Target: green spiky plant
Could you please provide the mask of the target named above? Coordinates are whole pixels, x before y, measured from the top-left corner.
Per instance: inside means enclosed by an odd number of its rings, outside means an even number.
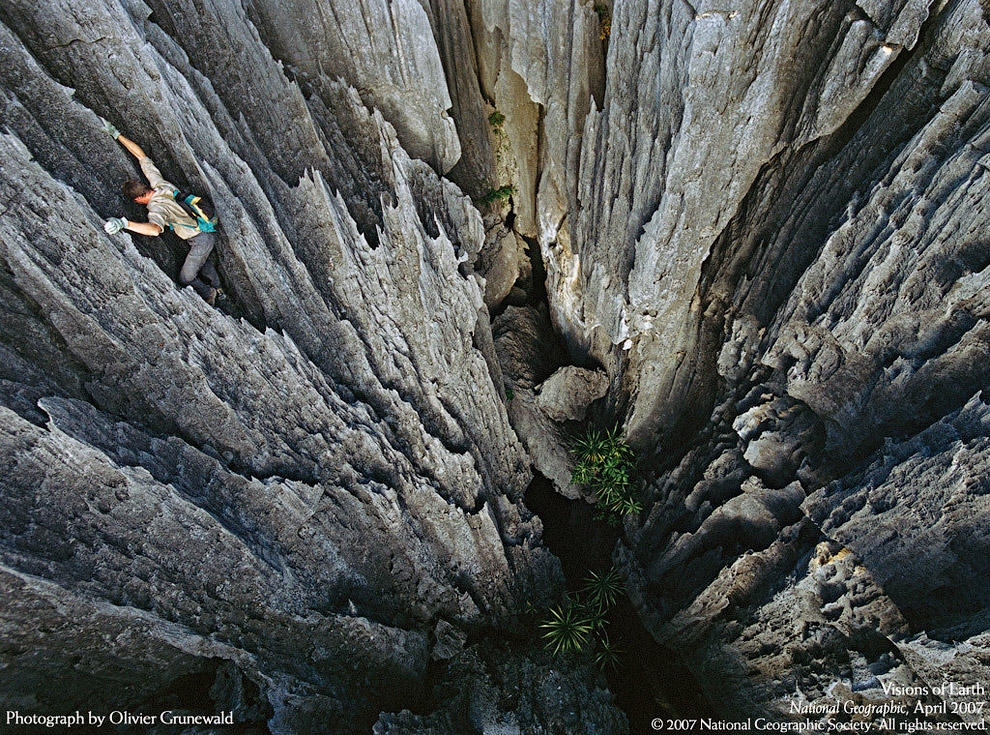
[[[631,481],[634,459],[633,451],[625,441],[618,426],[606,431],[591,427],[575,439],[572,446],[572,452],[575,456],[575,464],[572,480],[584,484],[618,485],[627,484]]]
[[[622,524],[621,516],[602,507],[597,507],[593,509],[592,518],[597,521],[604,523],[611,527],[618,527]]]
[[[572,475],[572,483],[589,484],[597,479],[599,470],[611,452],[611,448],[607,434],[602,432],[595,428],[589,426],[584,435],[579,436],[574,440],[571,451],[575,456],[575,463]]]
[[[605,625],[607,621],[607,608],[591,601],[589,598],[582,598],[575,604],[580,610],[583,617],[589,624],[593,633],[598,633],[604,630]]]
[[[609,668],[614,670],[617,669],[622,650],[609,640],[608,636],[604,634],[597,642],[597,646],[594,656],[595,661],[603,671]]]
[[[621,577],[616,568],[612,567],[601,573],[593,571],[585,578],[585,584],[582,591],[591,605],[603,610],[612,607],[617,601],[623,590],[623,586]]]
[[[553,607],[548,610],[549,617],[538,626],[544,630],[542,636],[545,641],[545,645],[552,650],[554,654],[581,650],[589,643],[590,637],[594,629],[593,624],[587,617],[586,610],[580,605],[566,603],[560,606]]]
[[[613,567],[603,572],[591,572],[584,578],[584,586],[577,592],[568,592],[563,595],[558,605],[550,608],[540,624],[545,645],[555,654],[572,651],[576,653],[593,646],[595,660],[604,668],[609,665],[616,666],[619,654],[618,649],[610,643],[606,628],[608,613],[618,600],[623,590],[621,577]]]
[[[573,441],[571,450],[575,458],[572,482],[586,485],[596,493],[598,507],[610,513],[621,514],[640,512],[642,507],[634,488],[635,460],[633,450],[625,441],[618,426],[606,431],[591,427]]]
[[[637,497],[630,497],[623,497],[616,507],[616,511],[622,514],[630,514],[642,512],[643,508],[642,502]]]

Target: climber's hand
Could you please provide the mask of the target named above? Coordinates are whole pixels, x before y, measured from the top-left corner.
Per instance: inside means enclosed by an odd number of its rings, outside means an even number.
[[[119,232],[127,226],[127,222],[126,218],[114,218],[107,221],[104,226],[104,230],[109,234],[115,234]]]
[[[106,133],[116,140],[120,136],[120,132],[114,125],[104,118],[100,118],[103,124],[102,129]]]

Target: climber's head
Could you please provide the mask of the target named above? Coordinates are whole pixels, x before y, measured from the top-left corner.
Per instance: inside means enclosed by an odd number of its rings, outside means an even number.
[[[122,189],[124,196],[142,205],[146,205],[149,201],[154,192],[144,182],[129,180],[122,185]]]

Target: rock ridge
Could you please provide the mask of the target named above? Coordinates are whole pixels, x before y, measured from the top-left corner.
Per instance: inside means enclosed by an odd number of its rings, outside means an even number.
[[[462,733],[458,728],[623,733],[628,725],[584,664],[521,651],[511,640],[527,602],[553,598],[565,581],[523,499],[535,468],[571,497],[568,433],[582,423],[619,418],[642,463],[644,513],[627,519],[614,557],[649,633],[683,657],[724,716],[790,717],[789,702],[885,701],[884,686],[929,687],[945,673],[964,683],[987,679],[986,541],[988,245],[990,142],[990,25],[981,2],[753,0],[730,9],[704,1],[585,2],[494,0],[211,2],[9,0],[0,9],[0,458],[0,560],[3,700],[38,709],[114,695],[117,706],[140,706],[192,677],[248,722],[275,732],[321,732],[331,720],[345,732]],[[103,233],[106,217],[140,215],[115,193],[134,162],[100,131],[100,115],[140,142],[175,183],[210,195],[224,214],[218,264],[229,301],[217,311],[173,283],[183,256],[161,240]],[[513,684],[513,669],[560,683],[560,695]]]

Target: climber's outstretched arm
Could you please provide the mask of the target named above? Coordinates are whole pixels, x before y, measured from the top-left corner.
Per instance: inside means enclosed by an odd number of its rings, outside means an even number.
[[[123,145],[133,156],[139,160],[143,158],[147,157],[144,151],[139,145],[122,135],[119,135],[116,140]]]
[[[155,237],[159,236],[163,232],[162,228],[155,224],[148,222],[141,222],[128,220],[125,228],[129,230],[143,235]]]
[[[122,144],[125,148],[129,152],[139,160],[146,157],[145,153],[139,145],[122,135],[114,125],[104,118],[100,118],[103,124],[102,129],[109,135]]]
[[[164,230],[160,226],[150,222],[132,221],[122,217],[120,218],[113,218],[107,221],[104,226],[104,230],[109,234],[115,234],[124,229],[140,234],[153,237],[159,236]]]

